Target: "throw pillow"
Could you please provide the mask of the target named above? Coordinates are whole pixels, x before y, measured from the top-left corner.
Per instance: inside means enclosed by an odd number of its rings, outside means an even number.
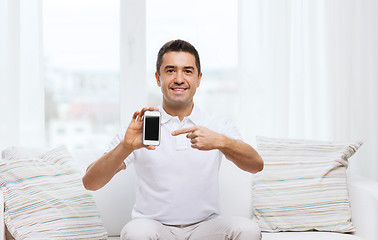
[[[361,146],[362,142],[348,143],[335,143],[319,141],[269,138],[265,137],[257,137],[257,150],[264,160],[265,166],[263,171],[255,174],[252,187],[253,197],[253,214],[262,230],[267,232],[290,231],[302,231],[311,230],[341,232],[351,232],[356,231],[351,221],[351,216],[348,193],[346,172],[348,164],[348,160],[357,150]]]
[[[0,186],[4,195],[5,203],[5,222],[10,233],[17,239],[106,239],[107,234],[102,224],[99,213],[96,208],[94,200],[90,193],[83,187],[80,174],[78,170],[74,168],[75,164],[72,155],[62,146],[46,153],[39,157],[4,160],[0,160]]]
[[[2,151],[2,158],[5,159],[9,160],[16,159],[27,158],[38,157],[42,154],[48,150],[46,149],[40,149],[27,147],[21,146],[12,146],[7,148]]]

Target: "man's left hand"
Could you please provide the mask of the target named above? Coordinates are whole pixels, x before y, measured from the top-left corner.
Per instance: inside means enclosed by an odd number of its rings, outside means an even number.
[[[195,148],[201,150],[209,150],[218,149],[225,144],[226,138],[224,135],[215,132],[205,127],[196,125],[191,127],[180,129],[172,132],[172,135],[175,136],[182,134],[187,134],[186,137],[190,139],[192,146],[190,147]]]

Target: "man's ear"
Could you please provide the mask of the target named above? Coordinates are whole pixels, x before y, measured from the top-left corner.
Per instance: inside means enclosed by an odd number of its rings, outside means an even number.
[[[155,71],[155,76],[157,83],[158,86],[161,87],[160,77],[158,73],[156,72]]]
[[[202,76],[202,72],[201,72],[198,78],[197,87],[197,89],[200,85],[201,80]]]

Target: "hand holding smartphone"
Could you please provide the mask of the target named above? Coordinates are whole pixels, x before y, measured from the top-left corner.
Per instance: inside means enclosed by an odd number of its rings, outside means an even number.
[[[148,110],[144,112],[143,121],[143,137],[142,141],[143,145],[147,146],[151,145],[154,146],[158,146],[160,143],[160,133],[161,129],[160,124],[161,113],[158,111],[152,111]]]

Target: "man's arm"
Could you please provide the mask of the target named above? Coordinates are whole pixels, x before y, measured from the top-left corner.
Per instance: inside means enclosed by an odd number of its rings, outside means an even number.
[[[114,149],[109,152],[105,154],[96,161],[90,165],[87,169],[86,173],[82,179],[84,187],[89,190],[97,190],[101,188],[107,184],[113,177],[117,173],[121,170],[125,168],[124,160],[135,150],[144,147],[150,150],[154,150],[156,148],[153,146],[144,146],[142,143],[143,121],[143,115],[146,110],[159,110],[151,107],[152,108],[144,108],[140,111],[135,112],[129,125],[124,137],[124,140],[119,143]]]
[[[256,173],[263,170],[264,165],[263,160],[253,147],[246,143],[241,140],[233,139],[224,136],[226,140],[225,140],[223,145],[219,149],[226,157],[226,158],[230,160],[241,169],[252,173]]]
[[[187,134],[187,138],[191,139],[192,147],[201,150],[210,150],[217,149],[221,151],[226,157],[241,169],[249,172],[254,173],[258,172],[262,170],[264,165],[263,160],[257,152],[251,146],[244,142],[240,140],[230,138],[226,136],[215,132],[205,127],[201,126],[195,126],[187,128],[177,130],[171,133],[175,136],[186,133]]]
[[[92,190],[94,191],[99,189],[106,185],[110,181],[114,175],[120,171],[120,170],[125,169],[124,160],[131,154],[132,150],[131,148],[127,148],[121,141],[114,149],[109,152],[105,154],[96,161],[91,164],[87,169],[86,173],[82,179],[84,187],[88,190]]]

